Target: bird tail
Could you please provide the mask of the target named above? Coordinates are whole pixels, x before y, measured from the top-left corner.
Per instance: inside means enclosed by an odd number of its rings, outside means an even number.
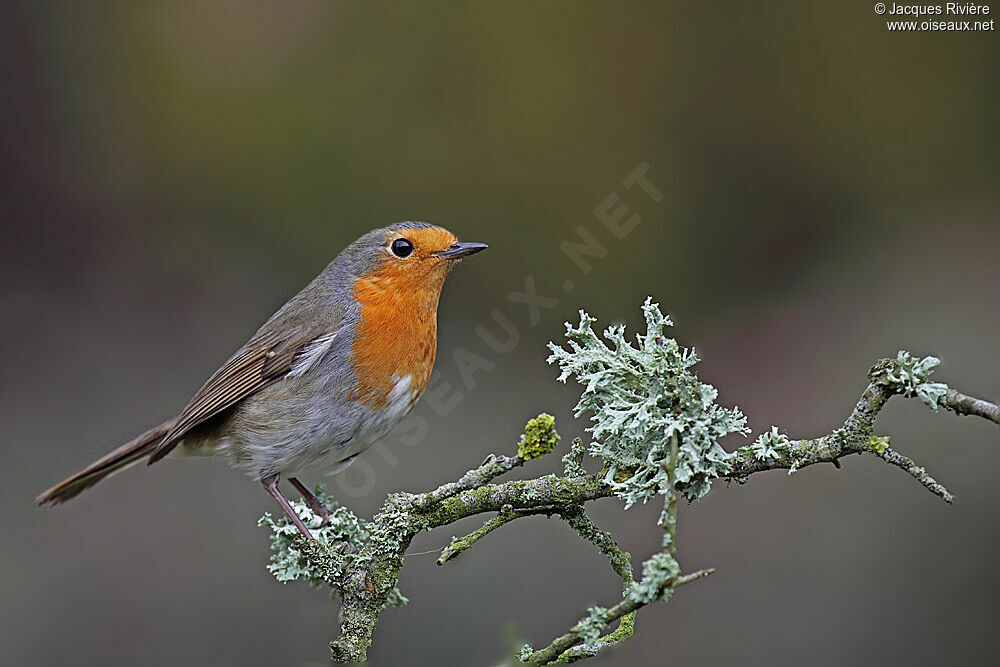
[[[135,463],[152,452],[175,424],[176,417],[140,435],[94,462],[86,468],[39,495],[34,501],[39,505],[58,505],[74,497],[86,489],[94,485],[106,477]]]

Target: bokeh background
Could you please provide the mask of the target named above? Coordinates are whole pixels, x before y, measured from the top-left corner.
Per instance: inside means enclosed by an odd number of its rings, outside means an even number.
[[[902,348],[944,359],[937,378],[970,393],[1000,399],[1000,215],[1000,46],[995,32],[895,34],[867,3],[410,3],[6,3],[1,11],[0,242],[0,456],[3,535],[0,551],[0,656],[10,665],[325,664],[338,606],[305,584],[279,585],[267,574],[268,538],[255,519],[275,507],[259,486],[218,462],[172,461],[120,475],[58,510],[37,510],[30,501],[38,492],[182,407],[192,392],[266,317],[361,232],[398,220],[428,219],[492,247],[455,271],[442,299],[437,384],[464,397],[446,417],[423,401],[414,414],[428,423],[427,437],[414,446],[388,436],[384,452],[369,454],[370,493],[340,494],[359,514],[370,515],[393,489],[423,490],[457,477],[492,451],[510,452],[524,421],[544,409],[556,413],[565,444],[586,426],[569,415],[579,389],[556,384],[543,347],[582,306],[607,321],[639,322],[639,303],[650,293],[675,317],[677,338],[701,351],[701,375],[746,412],[756,433],[776,423],[793,436],[819,435],[839,425],[861,392],[869,364]],[[716,566],[718,573],[639,615],[635,639],[593,662],[602,665],[883,665],[982,664],[999,652],[1000,430],[900,400],[888,406],[878,428],[954,491],[959,501],[949,508],[898,470],[871,459],[756,477],[680,510],[680,560],[687,569]],[[562,524],[541,518],[516,522],[444,568],[434,566],[435,550],[479,521],[423,535],[413,545],[400,584],[412,604],[385,613],[370,654],[372,665],[494,665],[519,639],[541,645],[570,626],[591,604],[611,604],[621,591],[609,567]],[[616,532],[637,562],[657,548],[656,506],[630,509],[610,500],[595,505],[597,521]],[[558,249],[583,226],[608,249],[585,274]],[[617,240],[593,213],[611,194],[642,222]],[[492,311],[501,310],[519,329],[515,349],[497,355],[473,331],[482,324],[500,336]],[[559,300],[532,325],[527,307],[508,299],[530,275],[539,293]],[[460,348],[492,363],[467,386],[453,358]],[[643,162],[663,201],[621,183]],[[559,465],[556,456],[523,471],[539,475]]]

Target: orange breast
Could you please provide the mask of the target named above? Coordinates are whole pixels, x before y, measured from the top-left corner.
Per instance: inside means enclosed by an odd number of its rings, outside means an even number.
[[[363,276],[356,281],[353,289],[355,297],[361,305],[361,316],[352,349],[358,384],[350,398],[379,407],[385,407],[390,391],[399,379],[411,376],[412,401],[416,401],[427,385],[436,356],[436,322],[439,297],[448,269],[448,264],[441,264],[416,279],[411,267],[387,263],[377,270]]]

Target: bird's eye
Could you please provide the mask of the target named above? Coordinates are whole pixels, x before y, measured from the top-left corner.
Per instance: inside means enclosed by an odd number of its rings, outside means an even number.
[[[391,245],[391,250],[393,254],[400,258],[404,258],[410,255],[414,249],[413,243],[409,239],[403,238],[396,238]]]

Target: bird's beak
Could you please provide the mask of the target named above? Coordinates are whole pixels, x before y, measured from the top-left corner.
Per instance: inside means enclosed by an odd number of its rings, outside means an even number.
[[[456,259],[477,253],[487,248],[487,244],[475,242],[458,242],[453,244],[448,248],[444,250],[431,253],[431,255],[437,257],[445,259]]]

